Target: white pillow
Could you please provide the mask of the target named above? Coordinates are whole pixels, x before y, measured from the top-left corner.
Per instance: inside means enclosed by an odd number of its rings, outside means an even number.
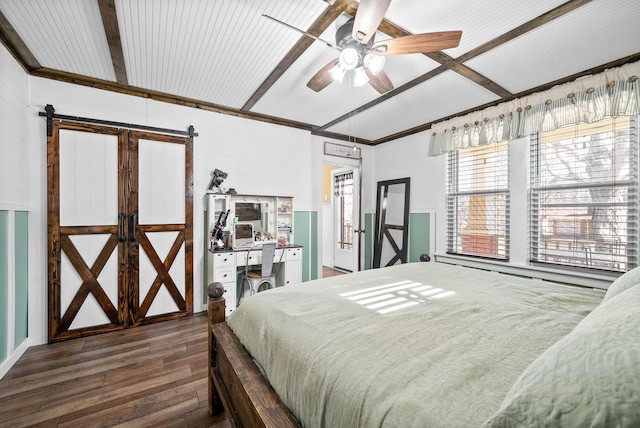
[[[640,427],[640,287],[633,287],[610,298],[601,304],[578,324],[574,330],[549,348],[526,369],[510,390],[497,413],[484,423],[482,427]]]
[[[636,267],[617,278],[609,287],[604,297],[603,302],[640,283],[640,267]]]

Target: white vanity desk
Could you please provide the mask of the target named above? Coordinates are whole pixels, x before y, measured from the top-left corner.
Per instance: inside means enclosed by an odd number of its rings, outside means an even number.
[[[240,284],[240,279],[246,265],[257,265],[262,263],[262,249],[259,245],[252,248],[237,248],[226,250],[208,251],[209,262],[208,283],[219,282],[223,284],[225,291],[224,296],[227,302],[225,314],[229,314],[236,308]],[[298,245],[290,245],[286,246],[277,246],[274,258],[274,269],[277,273],[276,282],[278,286],[296,285],[302,282],[302,255],[303,247]],[[245,298],[249,291],[245,290]],[[247,263],[247,256],[250,261]]]

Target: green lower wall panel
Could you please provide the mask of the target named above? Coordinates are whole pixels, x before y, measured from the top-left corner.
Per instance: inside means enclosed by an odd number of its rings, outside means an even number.
[[[430,250],[429,246],[430,240],[430,213],[410,213],[409,218],[409,237],[408,262],[418,262],[421,254],[429,254]],[[365,269],[371,269],[373,265],[373,250],[375,231],[375,213],[365,213],[365,230],[367,231],[365,235],[365,246],[364,263]]]
[[[364,258],[364,269],[368,270],[372,268],[373,256],[373,246],[375,230],[375,213],[365,213],[365,223]]]
[[[303,255],[302,280],[304,282],[318,278],[318,213],[314,211],[294,211],[294,244],[304,246]]]
[[[208,253],[209,248],[210,236],[209,237],[210,232],[208,229],[209,222],[208,221],[208,211],[203,211],[203,223],[205,226],[203,230],[202,242],[204,243],[203,260],[202,267],[203,265],[202,274],[202,303],[205,304],[208,302],[208,287],[209,251]]]
[[[421,254],[429,254],[430,230],[430,213],[410,213],[409,218],[409,243],[408,262],[420,262],[419,258]]]
[[[28,336],[28,213],[23,211],[17,211],[15,214],[15,243],[14,247],[15,255],[15,319],[14,342],[14,348],[16,348],[26,340]]]
[[[0,211],[0,362],[6,361],[8,351],[7,347],[9,323],[8,316],[8,240],[8,211]]]

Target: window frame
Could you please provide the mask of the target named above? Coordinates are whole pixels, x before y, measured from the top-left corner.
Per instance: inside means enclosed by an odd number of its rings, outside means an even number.
[[[638,266],[637,243],[639,237],[637,216],[640,208],[639,194],[640,182],[640,151],[638,147],[640,142],[639,121],[637,116],[629,117],[628,146],[629,154],[626,165],[629,171],[629,178],[625,180],[612,179],[583,183],[544,185],[541,164],[543,145],[543,136],[539,133],[532,134],[529,139],[530,148],[529,163],[530,167],[528,209],[529,243],[528,263],[533,266],[546,266],[571,271],[599,271],[618,274]],[[545,192],[564,192],[577,194],[597,189],[619,189],[624,187],[627,196],[623,202],[613,201],[605,205],[602,201],[582,199],[577,201],[572,205],[563,199],[556,203],[558,211],[566,210],[574,212],[573,222],[568,218],[565,225],[557,227],[562,218],[561,214],[550,223],[543,223],[541,211],[555,205],[547,202],[545,209],[541,208],[542,196]],[[595,210],[604,207],[627,206],[626,218],[636,218],[635,222],[627,220],[626,227],[625,251],[623,255],[617,254],[621,246],[614,244],[622,242],[621,236],[614,235],[608,236],[609,240],[598,240],[594,231],[594,219],[589,220],[588,215],[596,216]],[[594,132],[590,133],[579,131],[581,125],[574,125],[576,137],[572,138],[552,140],[552,142],[565,141],[574,141],[566,145],[579,143],[579,138],[603,134],[605,128],[600,129],[594,128]],[[612,130],[616,133],[615,122],[618,118],[610,118],[594,122],[595,126],[607,126],[597,124],[606,121],[612,122]],[[616,149],[616,141],[609,139],[601,146]],[[549,249],[548,244],[556,239],[556,248]],[[614,171],[614,159],[609,169]],[[579,218],[581,210],[584,218]],[[567,235],[563,243],[562,235]],[[615,135],[611,138],[620,138]]]
[[[486,259],[502,262],[510,262],[510,166],[511,162],[510,153],[510,145],[508,141],[488,145],[466,148],[451,152],[447,155],[445,203],[447,213],[446,250],[447,254],[473,258]],[[473,223],[476,216],[469,215],[472,204],[477,204],[483,211],[480,217],[485,217],[480,220],[487,229],[487,233],[478,233],[474,231],[469,233],[461,233],[462,229],[459,214],[466,210],[468,214],[464,224]],[[488,165],[485,160],[497,153],[503,153],[491,161],[487,169],[475,169],[471,171],[465,171],[464,177],[460,173],[460,151],[475,158],[484,158],[484,165]],[[506,163],[506,168],[499,169],[506,186],[481,186],[475,189],[467,189],[476,186],[476,178],[480,177],[480,181],[484,182],[492,171],[495,175],[498,170],[499,157],[503,157],[502,161]],[[487,198],[504,196],[503,206],[504,210],[495,209],[500,203],[495,203],[492,210],[487,208]],[[503,235],[490,233],[488,223],[492,225],[494,229],[504,229]],[[461,200],[468,198],[465,208],[461,206]],[[486,220],[493,213],[493,221]],[[473,197],[478,197],[474,202]],[[499,219],[503,221],[495,223]]]

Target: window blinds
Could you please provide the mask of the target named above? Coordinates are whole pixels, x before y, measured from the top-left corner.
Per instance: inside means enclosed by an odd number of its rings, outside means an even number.
[[[614,271],[626,271],[637,266],[638,221],[638,139],[637,120],[629,117],[620,117],[589,124],[569,127],[534,135],[531,140],[530,247],[531,261]]]
[[[465,149],[449,153],[447,175],[447,253],[468,255],[507,260],[509,255],[509,160],[508,141],[492,145]]]
[[[349,172],[341,174],[334,176],[334,195],[337,197],[341,197],[347,195],[351,195],[353,192],[353,172]]]

